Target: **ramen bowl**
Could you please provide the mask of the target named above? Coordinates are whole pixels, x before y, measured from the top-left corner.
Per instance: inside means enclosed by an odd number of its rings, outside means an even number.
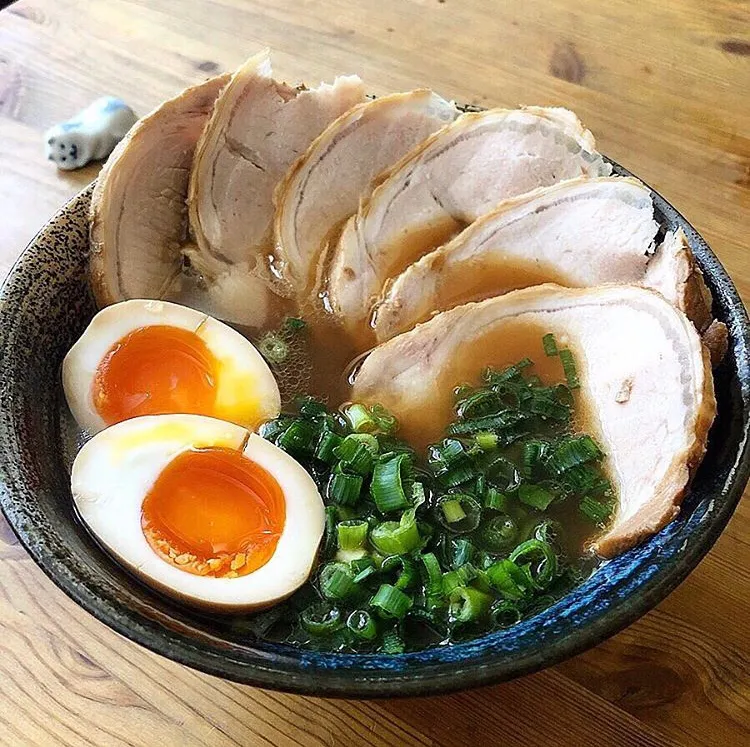
[[[715,542],[733,512],[748,479],[748,418],[750,414],[750,364],[748,317],[734,285],[712,251],[689,223],[658,194],[654,194],[655,215],[665,230],[683,228],[714,298],[714,313],[729,329],[729,353],[714,374],[718,409],[707,452],[677,519],[648,541],[601,565],[589,579],[550,607],[508,629],[465,642],[397,655],[324,653],[261,640],[236,620],[189,610],[137,581],[99,546],[76,515],[70,491],[69,467],[76,448],[75,435],[62,392],[59,365],[96,310],[87,279],[89,187],[69,202],[38,234],[13,268],[0,293],[0,507],[25,548],[46,574],[79,605],[122,635],[164,656],[214,675],[252,685],[320,696],[373,697],[427,695],[504,681],[549,666],[593,646],[624,628],[660,602],[688,575]],[[617,174],[628,173],[615,165]]]

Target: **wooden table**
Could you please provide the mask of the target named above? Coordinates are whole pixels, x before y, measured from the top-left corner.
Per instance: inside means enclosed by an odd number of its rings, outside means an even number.
[[[0,14],[0,277],[59,204],[96,176],[96,166],[69,174],[59,173],[44,159],[41,132],[105,92],[121,96],[142,114],[184,86],[231,67],[266,44],[273,48],[276,71],[289,80],[315,82],[341,72],[359,72],[375,94],[429,84],[445,96],[486,105],[551,104],[572,107],[597,136],[601,150],[633,170],[671,200],[696,225],[720,256],[746,299],[750,299],[750,6],[741,0],[606,0],[377,0],[173,0],[23,0]],[[553,669],[508,684],[449,697],[385,702],[338,702],[273,693],[220,681],[165,660],[119,637],[68,600],[28,558],[4,523],[0,532],[0,744],[18,747],[29,745],[349,745],[598,745],[750,745],[750,505],[745,501],[708,557],[686,582],[653,612],[608,642]]]

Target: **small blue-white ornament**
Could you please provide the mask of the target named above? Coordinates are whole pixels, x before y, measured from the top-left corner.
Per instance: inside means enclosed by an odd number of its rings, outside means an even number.
[[[137,120],[136,113],[119,98],[102,96],[72,118],[49,129],[45,134],[47,158],[55,163],[60,170],[71,170],[81,168],[89,162],[106,158]]]

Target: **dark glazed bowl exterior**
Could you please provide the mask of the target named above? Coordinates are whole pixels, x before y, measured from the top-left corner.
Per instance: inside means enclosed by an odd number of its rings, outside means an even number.
[[[158,653],[211,674],[253,685],[322,696],[372,697],[433,694],[507,680],[556,663],[613,635],[657,604],[683,580],[715,542],[733,512],[748,479],[748,416],[750,412],[750,357],[747,313],[732,283],[710,248],[682,216],[655,193],[656,215],[666,229],[683,227],[715,298],[715,315],[727,323],[731,337],[728,357],[715,374],[719,414],[711,435],[709,449],[679,518],[646,543],[606,563],[588,581],[552,607],[506,631],[490,634],[468,643],[396,656],[317,653],[256,640],[224,623],[182,608],[134,580],[93,541],[74,513],[65,461],[60,414],[62,398],[59,369],[63,356],[96,311],[86,282],[88,188],[64,207],[33,241],[11,272],[0,294],[0,504],[5,515],[33,559],[71,598],[114,630]]]

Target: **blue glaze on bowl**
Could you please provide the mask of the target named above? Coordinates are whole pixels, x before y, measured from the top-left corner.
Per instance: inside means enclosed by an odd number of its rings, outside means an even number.
[[[506,680],[555,663],[596,644],[625,627],[662,600],[687,576],[717,539],[740,498],[749,475],[748,434],[750,407],[750,361],[748,317],[733,285],[709,247],[677,211],[655,193],[656,215],[666,230],[683,227],[715,299],[714,315],[727,323],[730,335],[729,354],[715,375],[719,415],[711,433],[709,448],[679,517],[649,541],[603,565],[589,580],[550,608],[512,628],[465,643],[396,656],[318,653],[249,638],[205,615],[198,614],[160,596],[133,578],[100,549],[75,516],[64,462],[59,363],[95,311],[86,281],[87,215],[91,187],[72,200],[37,236],[10,274],[0,294],[0,506],[25,547],[47,574],[79,604],[121,634],[165,656],[215,675],[259,686],[318,695],[366,697],[432,694]],[[618,174],[629,173],[615,165]]]

